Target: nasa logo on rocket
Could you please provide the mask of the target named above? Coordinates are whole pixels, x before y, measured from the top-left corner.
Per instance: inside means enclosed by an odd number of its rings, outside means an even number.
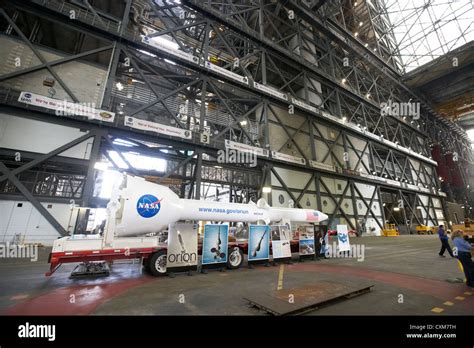
[[[161,208],[161,200],[159,200],[156,196],[149,194],[147,194],[140,197],[137,202],[136,208],[139,215],[145,218],[149,218],[153,217],[158,214]]]

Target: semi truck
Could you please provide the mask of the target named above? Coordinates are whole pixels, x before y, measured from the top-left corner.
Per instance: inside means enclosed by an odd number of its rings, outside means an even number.
[[[180,221],[187,221],[191,223],[198,221],[210,221],[256,223],[270,224],[272,222],[289,222],[318,223],[327,219],[327,215],[316,210],[280,207],[270,207],[264,199],[246,204],[186,199],[181,199],[168,187],[147,181],[140,177],[124,174],[119,181],[114,184],[110,200],[107,205],[106,221],[103,230],[95,234],[75,234],[55,240],[49,257],[50,269],[45,276],[50,276],[64,263],[103,261],[109,262],[121,259],[141,259],[145,268],[153,275],[157,276],[166,274],[167,242],[160,237],[162,232],[167,230],[170,224]],[[228,242],[228,268],[234,269],[240,267],[248,250],[246,241],[240,241],[233,239]],[[297,251],[297,241],[293,241],[292,249]]]

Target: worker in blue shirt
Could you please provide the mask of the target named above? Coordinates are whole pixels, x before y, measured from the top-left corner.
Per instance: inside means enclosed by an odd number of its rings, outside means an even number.
[[[466,285],[470,287],[474,287],[474,264],[471,258],[471,253],[472,247],[468,241],[464,239],[463,231],[459,230],[453,232],[451,237],[455,246],[455,250],[457,255],[458,260],[461,262],[466,279]]]
[[[447,250],[451,257],[455,257],[453,254],[453,253],[449,244],[448,237],[444,229],[444,225],[440,225],[438,231],[439,238],[441,242],[441,249],[438,256],[445,257],[444,254],[445,250]]]

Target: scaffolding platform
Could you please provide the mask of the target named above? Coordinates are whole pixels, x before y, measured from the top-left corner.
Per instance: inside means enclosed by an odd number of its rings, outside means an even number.
[[[321,282],[321,283],[285,290],[278,290],[269,294],[252,294],[243,298],[250,303],[250,305],[258,308],[274,316],[293,315],[300,315],[310,311],[316,310],[321,307],[328,304],[352,298],[369,292],[374,285],[370,284],[361,286],[345,285],[337,283]]]

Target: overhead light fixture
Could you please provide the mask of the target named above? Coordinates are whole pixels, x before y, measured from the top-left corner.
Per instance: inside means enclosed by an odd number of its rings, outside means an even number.
[[[246,120],[242,120],[240,123],[240,125],[244,126],[247,125],[247,121]]]
[[[224,167],[216,165],[213,167],[217,169],[221,169]]]
[[[345,84],[346,83],[346,79],[344,77],[341,82],[343,83],[341,84]]]
[[[371,96],[370,92],[369,94],[368,92],[366,95],[366,98],[370,98]]]
[[[344,116],[342,119],[343,122],[345,123],[347,119],[348,118]]]
[[[393,210],[396,211],[400,211],[400,208],[398,207],[394,207]]]
[[[356,38],[358,36],[358,32],[355,32],[354,35]]]
[[[124,87],[122,83],[121,82],[117,82],[116,84],[116,88],[120,91],[122,91]]]
[[[363,24],[362,20],[360,23],[359,21],[359,23],[360,28]]]
[[[262,192],[265,193],[270,193],[272,190],[272,188],[268,186],[266,186],[262,188]]]

